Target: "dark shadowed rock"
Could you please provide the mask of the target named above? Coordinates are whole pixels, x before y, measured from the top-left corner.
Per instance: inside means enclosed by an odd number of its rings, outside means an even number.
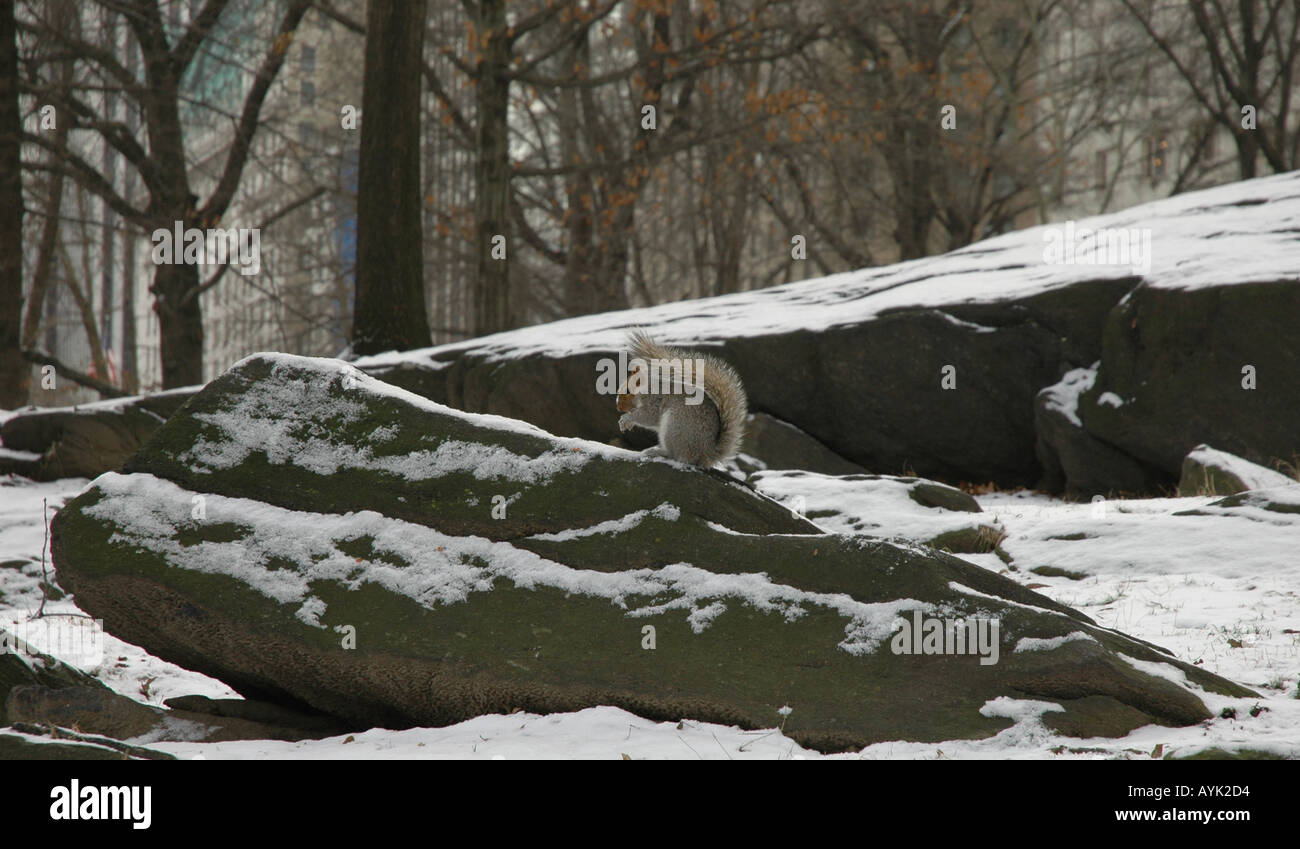
[[[98,680],[35,649],[9,631],[0,630],[0,726],[11,724],[15,719],[10,717],[6,711],[6,704],[10,694],[16,688],[34,686],[49,688],[66,688],[81,687],[106,689]]]
[[[865,473],[865,469],[837,454],[815,439],[796,427],[767,414],[757,413],[749,416],[746,426],[742,453],[761,462],[763,468],[773,470],[799,469],[823,474],[842,475]]]
[[[131,756],[121,751],[107,746],[78,742],[58,742],[26,737],[10,733],[4,733],[0,728],[0,761],[51,760],[129,760]]]
[[[911,545],[827,533],[746,486],[692,468],[595,444],[557,438],[517,421],[459,413],[374,380],[339,362],[264,355],[246,360],[208,386],[160,429],[120,474],[106,474],[58,513],[51,536],[59,579],[109,631],[168,660],[219,678],[249,697],[320,711],[361,727],[436,725],[517,709],[545,713],[612,704],[656,720],[692,719],[773,728],[789,705],[784,731],[804,745],[836,751],[883,741],[989,737],[1012,724],[998,699],[1049,701],[1062,709],[1050,719],[1072,734],[1121,733],[1147,723],[1186,725],[1210,716],[1197,691],[1140,669],[1131,661],[1164,663],[1204,690],[1239,696],[1250,692],[966,561]],[[890,649],[897,625],[931,619],[998,619],[998,662],[987,666],[970,654],[897,654]]]
[[[1291,279],[1273,281],[1181,290],[1141,286],[1116,307],[1106,323],[1101,364],[1095,385],[1080,398],[1079,415],[1087,432],[1173,477],[1180,475],[1184,456],[1202,442],[1267,467],[1277,460],[1293,461],[1300,447],[1300,321],[1300,285]]]
[[[0,472],[15,472],[37,480],[51,480],[68,477],[94,477],[106,471],[119,469],[123,463],[169,415],[181,406],[195,391],[193,387],[148,395],[64,408],[20,410],[0,423],[0,445],[27,456],[0,456]]]
[[[334,719],[319,714],[306,712],[277,704],[244,699],[214,699],[199,695],[172,697],[163,703],[174,710],[203,716],[245,720],[254,723],[280,727],[298,736],[280,739],[303,739],[333,736],[353,729],[341,725]]]
[[[36,725],[16,721],[10,728],[0,730],[17,733],[0,733],[0,761],[19,760],[176,760],[175,756],[99,735],[83,734],[74,730],[51,725]]]
[[[166,710],[140,703],[102,687],[80,687],[54,688],[39,686],[20,686],[11,691],[5,704],[10,723],[52,724],[114,739],[148,743],[163,741],[184,742],[215,742],[256,739],[298,740],[330,736],[350,729],[338,723],[316,723],[316,729],[305,729],[295,724],[276,724],[229,716],[220,716],[183,710]]]
[[[1183,456],[1202,441],[1268,467],[1300,455],[1300,323],[1300,290],[1293,273],[1300,264],[1300,171],[1188,193],[1090,220],[1086,228],[1150,234],[1153,247],[1132,264],[1085,251],[1071,261],[1049,262],[1043,247],[1056,225],[998,236],[947,254],[761,290],[556,322],[417,352],[364,359],[359,367],[449,405],[524,419],[559,434],[609,441],[618,436],[611,401],[594,390],[596,361],[616,353],[625,330],[640,325],[672,344],[719,354],[734,364],[750,390],[750,409],[794,426],[842,458],[877,473],[916,474],[950,483],[991,481],[1003,488],[1037,484],[1073,495],[1159,492],[1177,482]],[[1071,371],[1099,363],[1100,376],[1077,410],[1078,426],[1034,401]]]
[[[1067,369],[1099,357],[1102,324],[1108,311],[1135,282],[1131,277],[1082,281],[1015,299],[989,303],[954,302],[941,308],[888,309],[863,322],[757,336],[723,335],[721,343],[693,349],[722,356],[737,368],[749,393],[751,409],[798,429],[831,455],[805,445],[795,447],[778,432],[767,445],[778,459],[769,464],[760,445],[746,451],[771,468],[787,468],[790,461],[818,462],[817,471],[840,474],[869,469],[949,480],[992,480],[1005,485],[1029,485],[1040,476],[1034,452],[1034,394]],[[494,413],[528,421],[556,434],[609,442],[619,437],[613,399],[595,391],[598,360],[617,357],[617,348],[552,353],[510,352],[512,335],[508,333],[436,349],[398,361],[376,357],[358,364],[369,373],[431,399],[469,411]],[[944,390],[939,383],[946,365],[956,368],[957,390]]]
[[[1038,489],[1075,498],[1085,498],[1095,495],[1132,495],[1155,494],[1172,483],[1169,476],[1093,436],[1084,429],[1077,413],[1078,396],[1092,386],[1096,373],[1095,368],[1071,370],[1057,383],[1040,391],[1035,401],[1036,454],[1044,472],[1037,485]]]

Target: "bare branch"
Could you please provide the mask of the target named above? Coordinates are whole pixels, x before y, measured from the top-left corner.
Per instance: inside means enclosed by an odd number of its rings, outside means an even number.
[[[22,352],[24,359],[38,365],[49,365],[54,367],[59,376],[69,379],[78,384],[97,391],[101,396],[113,398],[126,397],[127,393],[111,384],[71,368],[56,358],[39,350],[25,348]]]
[[[275,78],[283,64],[294,33],[306,12],[311,6],[311,0],[291,0],[277,30],[277,35],[264,56],[252,86],[245,100],[242,113],[232,141],[224,169],[215,189],[203,208],[201,217],[205,219],[219,218],[225,212],[233,198],[251,147],[251,143],[263,103]]]

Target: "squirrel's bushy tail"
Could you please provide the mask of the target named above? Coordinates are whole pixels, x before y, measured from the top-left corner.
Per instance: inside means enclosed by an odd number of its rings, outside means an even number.
[[[646,360],[661,359],[697,360],[703,363],[702,378],[697,378],[707,396],[715,405],[719,413],[720,430],[712,452],[701,464],[709,467],[736,456],[741,448],[747,416],[747,397],[738,374],[730,364],[713,355],[693,352],[659,344],[645,330],[637,329],[628,334],[628,346],[632,355]]]

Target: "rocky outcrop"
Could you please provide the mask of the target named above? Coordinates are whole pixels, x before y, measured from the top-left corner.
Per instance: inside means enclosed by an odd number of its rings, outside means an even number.
[[[816,472],[853,472],[825,455],[872,472],[913,473],[926,477],[1030,485],[1040,476],[1034,453],[1034,394],[1074,365],[1097,359],[1106,312],[1134,285],[1132,278],[1089,280],[999,303],[951,303],[940,307],[887,310],[864,321],[753,336],[738,333],[699,350],[721,356],[737,367],[749,394],[751,408],[801,431],[825,450],[815,452]],[[358,363],[366,371],[436,401],[470,411],[492,413],[523,419],[554,433],[607,442],[619,437],[613,399],[595,392],[600,360],[617,359],[618,348],[593,345],[560,355],[522,350],[503,356],[512,334],[405,356],[400,362],[376,358]],[[769,464],[759,444],[746,451],[771,468],[789,468],[788,439],[772,440]],[[954,388],[944,388],[945,369],[952,369]],[[796,451],[794,457],[807,457],[812,451]]]
[[[1149,235],[1145,266],[1109,262],[1099,249],[1080,249],[1067,264],[1047,262],[1043,244],[1059,225],[1009,233],[939,256],[752,292],[567,320],[420,351],[363,358],[356,366],[384,381],[460,410],[520,418],[558,435],[645,447],[654,436],[643,431],[619,435],[612,392],[597,379],[618,356],[626,330],[642,326],[665,342],[722,356],[735,366],[747,385],[755,417],[741,470],[802,468],[821,473],[913,474],[950,483],[1037,486],[1070,496],[1162,494],[1177,484],[1184,456],[1202,442],[1267,467],[1297,462],[1300,427],[1300,290],[1292,271],[1299,266],[1300,171],[1189,193],[1091,220],[1086,227]],[[152,399],[20,414],[0,426],[0,470],[45,477],[95,474],[117,468],[168,412]]]
[[[750,393],[750,409],[797,429],[838,457],[871,473],[912,474],[949,482],[1041,487],[1079,497],[1095,494],[1161,494],[1177,483],[1183,456],[1205,442],[1264,466],[1296,461],[1300,427],[1300,289],[1292,273],[1300,264],[1300,173],[1288,173],[1179,196],[1086,221],[1088,230],[1111,229],[1150,237],[1149,266],[1112,264],[1083,249],[1066,265],[1045,262],[1046,226],[1008,234],[939,256],[758,291],[569,320],[422,351],[363,359],[358,366],[443,404],[527,420],[557,434],[607,441],[617,436],[612,399],[595,391],[598,362],[616,356],[625,329],[642,325],[672,344],[721,355],[737,367]],[[1074,398],[1072,418],[1050,396],[1076,370],[1095,370],[1094,385]],[[757,445],[747,469],[787,467],[784,460],[769,462]],[[812,471],[844,473],[823,465]]]
[[[245,696],[320,712],[361,727],[445,724],[492,712],[557,712],[611,704],[657,720],[691,718],[757,728],[779,725],[799,743],[823,750],[853,749],[875,741],[980,738],[1010,726],[1008,703],[1040,702],[1045,726],[1072,735],[1122,734],[1143,724],[1191,725],[1210,716],[1199,691],[1248,696],[1250,692],[968,562],[915,545],[825,532],[790,509],[724,476],[580,440],[557,438],[521,422],[454,411],[373,379],[339,362],[265,355],[246,360],[202,390],[127,463],[123,474],[107,473],[59,512],[51,532],[58,579],[112,633],[165,659],[224,680]],[[974,638],[957,652],[955,621],[985,623],[983,651]]]

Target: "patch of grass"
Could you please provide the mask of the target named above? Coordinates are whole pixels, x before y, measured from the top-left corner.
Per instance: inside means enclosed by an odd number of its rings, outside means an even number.
[[[1274,464],[1275,470],[1300,482],[1300,453],[1294,453],[1290,462],[1282,460],[1276,460]]]
[[[252,532],[250,528],[234,522],[221,522],[207,523],[195,521],[189,521],[177,526],[176,539],[184,547],[188,547],[205,542],[215,542],[220,543],[237,541],[248,537]]]
[[[982,482],[960,481],[955,486],[970,495],[984,495],[996,493],[1013,494],[1026,490],[1024,486],[1016,486],[1008,488],[1001,487],[992,481]]]
[[[943,533],[924,543],[936,549],[953,553],[987,553],[996,551],[1007,535],[1003,529],[988,525],[982,525],[972,528],[965,528]]]
[[[1048,565],[1050,566],[1039,566],[1031,568],[1029,572],[1046,577],[1061,577],[1076,581],[1082,580],[1088,577],[1087,574]]]

